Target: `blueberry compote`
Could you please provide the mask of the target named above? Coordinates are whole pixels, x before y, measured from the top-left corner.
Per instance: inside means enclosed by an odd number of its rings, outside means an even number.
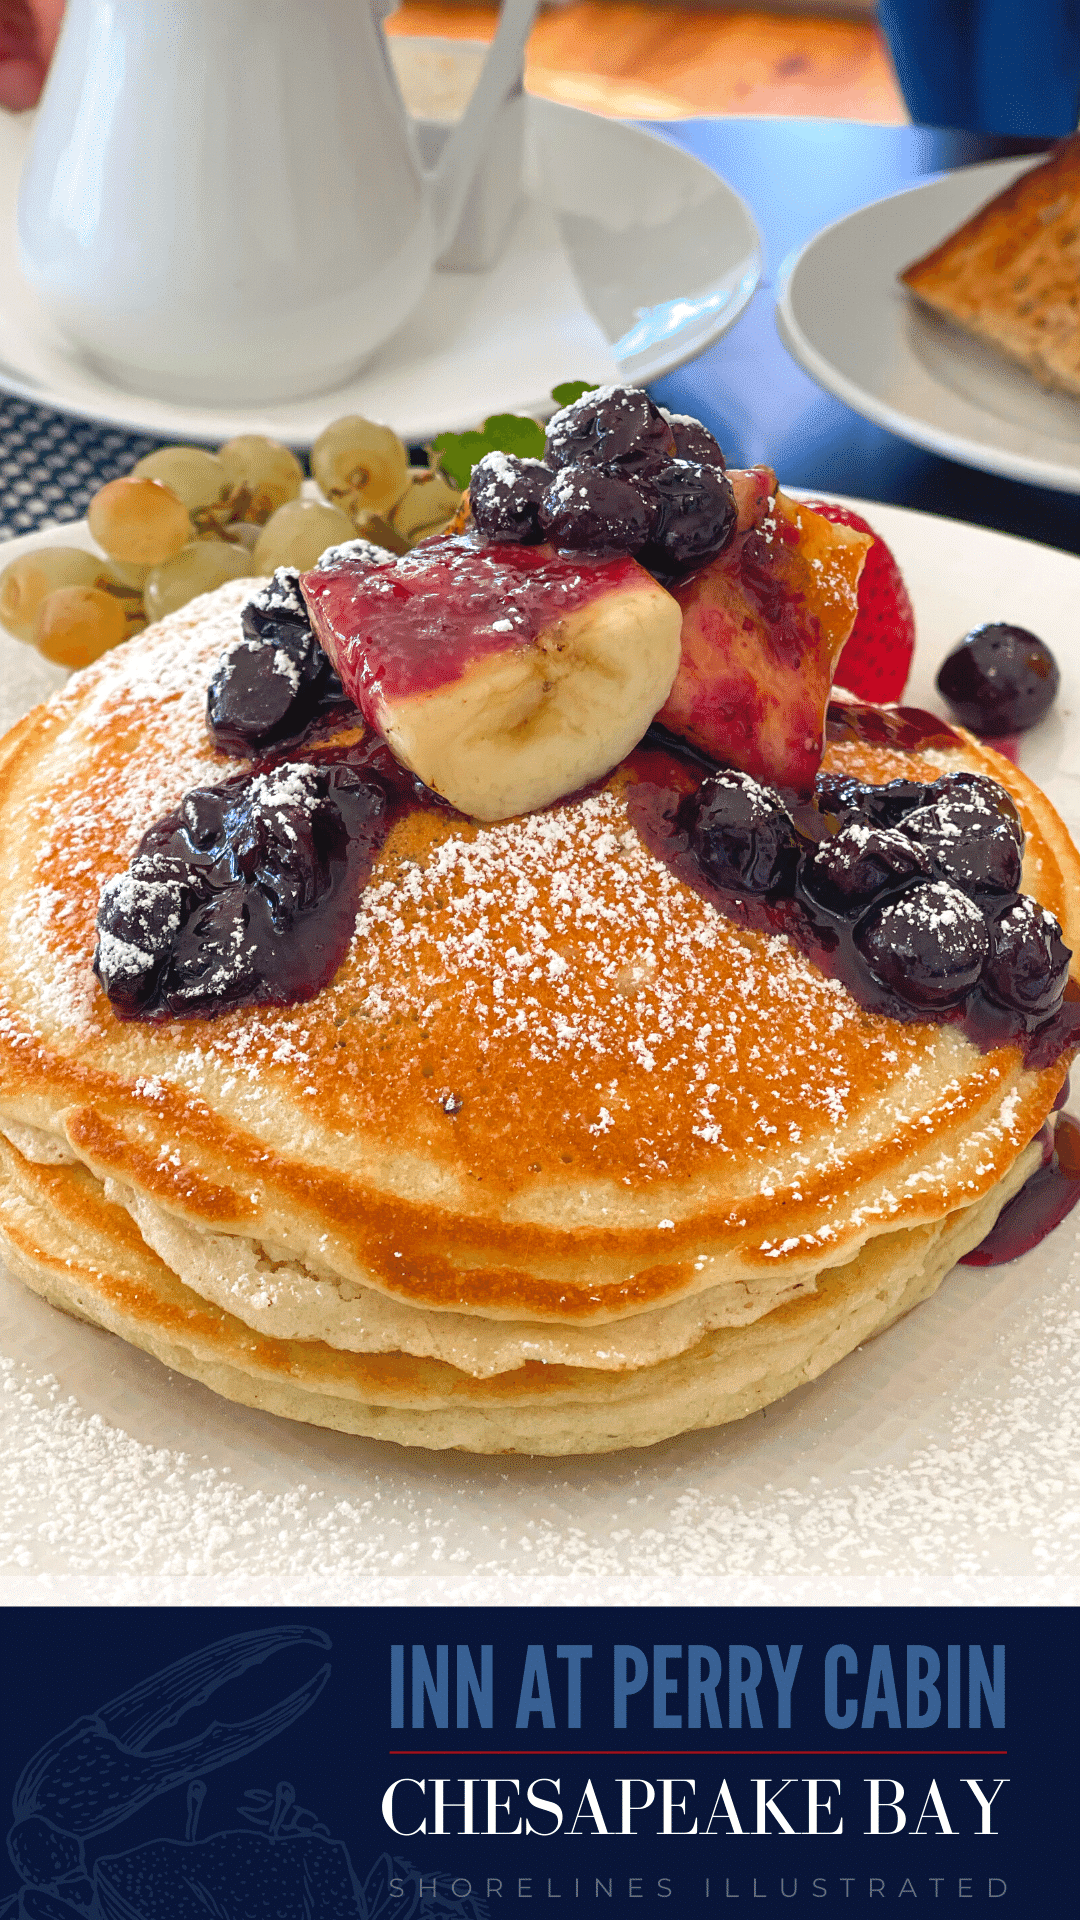
[[[428,795],[379,742],[369,739],[316,760],[284,759],[223,783],[194,789],[145,833],[126,871],[106,884],[99,903],[94,969],[115,1010],[123,1016],[148,1018],[213,1013],[238,1004],[295,1002],[310,998],[330,981],[341,962],[353,930],[359,898],[393,817]]]
[[[242,636],[222,653],[207,693],[207,725],[215,745],[231,755],[255,758],[276,744],[296,739],[321,717],[348,705],[336,672],[312,632],[296,568],[278,568],[270,581],[245,604],[241,616]],[[384,551],[358,540],[335,552],[385,559]]]
[[[738,510],[719,444],[699,421],[665,414],[638,388],[609,387],[592,390],[554,416],[548,426],[543,461],[522,460],[498,452],[485,456],[473,470],[469,491],[473,525],[488,540],[524,543],[548,541],[561,552],[630,553],[661,579],[667,581],[722,554],[735,536]]]
[[[1080,1124],[1071,1116],[1062,1114],[1054,1126],[1047,1125],[1041,1131],[1042,1164],[1003,1209],[985,1241],[961,1258],[961,1264],[984,1266],[1006,1264],[1034,1248],[1080,1201]]]
[[[345,955],[363,888],[392,819],[415,804],[439,804],[375,736],[362,736],[358,715],[313,633],[293,569],[280,569],[242,610],[243,638],[224,651],[208,693],[208,725],[217,746],[256,761],[252,772],[194,789],[145,833],[126,871],[105,884],[99,904],[94,969],[115,1010],[124,1017],[154,1018],[215,1013],[236,1004],[296,1002],[310,998],[331,980]],[[385,560],[384,551],[359,541],[335,551],[335,558]],[[319,734],[318,721],[339,735],[345,722],[346,743]]]
[[[780,792],[733,771],[713,768],[654,729],[632,759],[640,779],[628,792],[630,814],[647,845],[734,922],[789,936],[824,973],[841,979],[862,1006],[899,1019],[952,1020],[982,1049],[1017,1043],[1031,1067],[1047,1066],[1080,1041],[1080,1001],[1068,985],[1069,952],[1055,917],[1019,891],[1023,831],[1011,796],[987,776],[959,771],[930,782],[895,780],[878,787],[828,772],[820,775],[810,804],[790,803]],[[829,709],[829,736],[866,739],[914,749],[956,740],[935,717],[904,709],[888,714],[847,704]]]

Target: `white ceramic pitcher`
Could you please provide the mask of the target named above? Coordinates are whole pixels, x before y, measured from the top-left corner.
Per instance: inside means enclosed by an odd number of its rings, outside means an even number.
[[[23,269],[57,324],[108,377],[133,390],[210,405],[280,401],[335,386],[360,366],[422,300],[433,262],[451,237],[501,103],[520,74],[525,41],[538,0],[505,0],[499,30],[467,112],[447,141],[434,172],[424,173],[376,17],[389,9],[377,0],[70,0],[19,191],[19,234]]]

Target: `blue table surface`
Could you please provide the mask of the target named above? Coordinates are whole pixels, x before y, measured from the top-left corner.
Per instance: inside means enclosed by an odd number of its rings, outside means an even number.
[[[775,286],[782,263],[824,226],[861,206],[943,170],[1012,154],[1042,150],[1049,143],[916,127],[888,127],[824,121],[732,118],[656,123],[654,130],[700,157],[744,196],[761,230],[766,261],[761,283],[747,310],[724,337],[694,361],[656,384],[651,391],[666,406],[701,417],[719,437],[731,464],[768,463],[787,485],[853,494],[987,525],[1080,552],[1080,497],[988,475],[918,449],[870,422],[819,389],[788,354],[775,330]]]

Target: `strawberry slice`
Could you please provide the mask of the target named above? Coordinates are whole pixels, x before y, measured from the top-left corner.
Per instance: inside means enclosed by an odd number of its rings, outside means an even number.
[[[900,701],[909,673],[915,645],[915,616],[898,564],[887,545],[861,515],[844,506],[813,500],[806,503],[826,519],[871,536],[873,542],[867,554],[858,585],[858,608],[854,625],[841,654],[834,676],[834,683],[868,702],[884,704]]]

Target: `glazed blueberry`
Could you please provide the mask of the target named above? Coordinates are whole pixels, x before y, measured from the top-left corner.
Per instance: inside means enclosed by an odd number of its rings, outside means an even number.
[[[777,792],[736,771],[721,770],[708,776],[685,804],[681,819],[688,830],[690,842],[706,875],[719,887],[764,894],[791,878],[796,852],[794,825]]]
[[[152,996],[190,903],[177,885],[150,876],[144,868],[141,874],[128,871],[107,882],[101,894],[97,919],[97,946],[93,963],[107,995],[122,1013],[136,1014]]]
[[[241,626],[246,637],[253,642],[277,645],[302,645],[310,631],[310,621],[299,583],[299,570],[292,567],[277,568],[271,579],[246,602],[241,612]]]
[[[180,806],[180,823],[192,848],[202,852],[214,846],[222,839],[224,819],[227,801],[223,789],[219,787],[191,789],[184,797]]]
[[[1060,676],[1055,659],[1043,641],[1025,629],[1004,623],[990,623],[973,630],[944,661],[935,684],[961,724],[980,734],[994,735],[1020,732],[1038,723],[1049,710],[1059,690]]]
[[[1022,855],[1011,826],[1000,812],[976,794],[969,802],[959,796],[946,796],[935,803],[911,812],[903,820],[899,829],[928,851],[938,876],[974,895],[1015,893],[1020,883]]]
[[[539,519],[540,503],[554,479],[554,470],[539,460],[521,458],[497,451],[484,456],[473,468],[469,488],[469,495],[473,524],[487,539],[510,541],[521,544],[537,544],[544,538]]]
[[[238,885],[214,894],[179,930],[171,953],[165,985],[167,1004],[172,1012],[197,1011],[250,997],[260,984],[259,949],[264,942],[266,913],[244,887]]]
[[[856,934],[856,945],[876,978],[910,1005],[931,1010],[951,1005],[962,999],[977,983],[990,948],[990,938],[983,912],[960,889],[942,882],[919,885],[876,912]]]
[[[1064,945],[1061,926],[1054,916],[1027,896],[1023,894],[990,921],[991,951],[984,970],[983,983],[992,996],[1006,1006],[1030,1015],[1051,1012],[1060,1002],[1068,976],[1071,951]]]
[[[867,903],[882,891],[906,880],[930,877],[931,863],[928,854],[915,842],[898,831],[854,821],[821,843],[803,868],[803,883],[815,897],[842,909]]]
[[[925,805],[935,805],[944,800],[983,806],[1007,826],[1019,848],[1023,848],[1025,836],[1019,813],[1011,796],[1000,784],[987,775],[961,770],[940,777],[925,789]]]
[[[207,692],[207,725],[215,744],[230,754],[254,756],[272,744],[299,734],[317,714],[345,698],[339,679],[313,634],[295,568],[281,568],[241,611],[243,637],[223,652]],[[367,542],[359,541],[337,551],[353,559],[379,553]]]
[[[658,522],[659,502],[652,482],[590,465],[567,465],[558,472],[544,496],[539,509],[539,522],[544,535],[556,548],[567,551],[616,552],[638,553],[649,543]]]
[[[617,466],[625,472],[653,473],[675,454],[675,443],[671,427],[645,392],[636,388],[608,387],[585,393],[579,400],[555,414],[547,426],[544,458],[548,466],[559,469],[572,465]]]
[[[366,874],[385,833],[390,797],[381,775],[368,768],[286,761],[268,772],[236,778],[219,787],[195,789],[145,834],[127,872],[105,885],[99,906],[95,972],[121,1014],[210,1012],[248,999],[306,998],[332,975],[355,924],[355,898],[341,884],[348,874]]]
[[[717,440],[701,422],[690,416],[672,414],[662,407],[661,411],[671,430],[675,445],[675,458],[697,464],[724,469],[726,465],[725,457]]]
[[[313,767],[290,767],[288,783],[275,782],[274,774],[258,778],[248,791],[237,792],[226,813],[225,826],[231,875],[237,880],[259,888],[270,907],[275,924],[284,926],[313,903],[330,884],[328,859],[319,817],[325,784]]]
[[[703,563],[723,553],[734,537],[739,513],[731,485],[722,469],[678,458],[669,462],[652,477],[651,484],[659,498],[659,519],[643,556],[645,564],[669,573]]]
[[[819,774],[815,786],[815,801],[820,811],[841,815],[851,811],[875,826],[892,828],[911,811],[926,804],[927,788],[925,784],[898,779],[881,785],[865,783],[853,777],[833,772]]]

